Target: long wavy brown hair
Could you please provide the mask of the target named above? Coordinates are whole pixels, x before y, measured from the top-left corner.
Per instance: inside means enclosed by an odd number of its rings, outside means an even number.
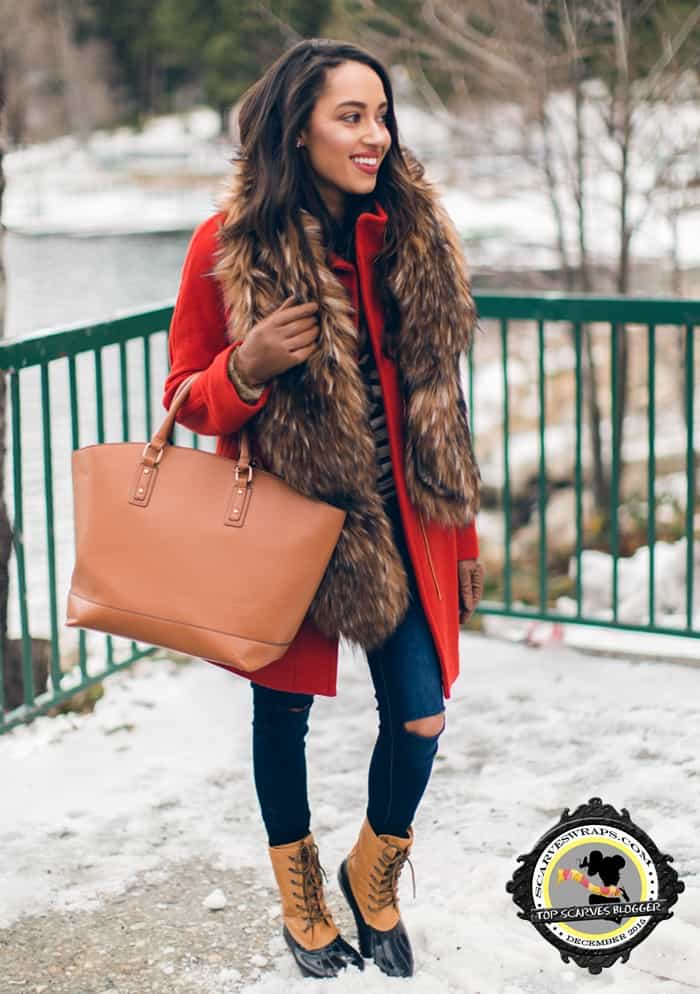
[[[395,358],[401,318],[400,307],[386,280],[395,263],[397,247],[415,226],[415,195],[413,179],[423,176],[423,167],[414,159],[411,173],[399,143],[391,82],[385,67],[371,53],[352,43],[314,37],[300,42],[281,55],[244,94],[238,117],[240,143],[232,160],[246,159],[257,181],[235,225],[229,230],[230,237],[250,236],[272,251],[280,272],[284,272],[284,262],[277,235],[293,224],[307,253],[307,261],[313,273],[317,272],[299,213],[304,208],[319,220],[325,245],[348,258],[353,258],[355,220],[363,210],[371,210],[377,198],[388,215],[383,247],[375,260],[384,311],[383,354]],[[325,85],[327,71],[348,61],[362,62],[376,72],[382,81],[388,105],[384,119],[391,138],[391,145],[380,166],[374,190],[368,195],[346,194],[343,222],[334,220],[318,191],[309,166],[296,147],[296,137],[306,125]]]

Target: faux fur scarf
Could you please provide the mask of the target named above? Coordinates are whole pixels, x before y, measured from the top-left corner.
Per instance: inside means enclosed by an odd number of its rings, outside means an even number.
[[[244,339],[249,330],[294,292],[299,302],[318,298],[320,344],[307,360],[274,378],[268,401],[248,424],[255,431],[264,467],[302,493],[347,509],[343,531],[308,614],[325,635],[344,638],[366,649],[378,647],[401,621],[408,607],[408,586],[404,565],[394,543],[391,523],[375,486],[375,444],[368,416],[368,401],[358,362],[358,333],[351,302],[344,287],[328,265],[319,220],[303,208],[300,219],[314,260],[315,276],[294,225],[279,234],[287,271],[277,274],[271,251],[249,236],[233,238],[229,228],[256,182],[244,160],[236,161],[231,181],[218,203],[225,215],[215,273],[221,285],[227,315],[229,340]],[[470,346],[476,315],[467,267],[455,228],[428,181],[415,175],[415,161],[406,153],[415,181],[419,207],[411,233],[400,248],[390,280],[401,314],[397,362],[405,403],[405,474],[410,501],[425,515],[446,525],[466,526],[478,511],[480,476],[473,452],[466,407],[460,383],[459,355]]]

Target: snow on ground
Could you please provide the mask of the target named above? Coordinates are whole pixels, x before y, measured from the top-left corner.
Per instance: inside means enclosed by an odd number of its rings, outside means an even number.
[[[416,976],[401,980],[401,990],[432,994],[543,994],[615,989],[616,994],[679,994],[697,988],[700,965],[700,785],[698,668],[649,660],[642,662],[585,656],[558,644],[535,649],[465,632],[461,644],[462,672],[447,703],[447,720],[433,774],[414,823],[415,901],[408,867],[402,877],[400,906],[416,952]],[[252,779],[250,749],[250,687],[248,681],[198,660],[184,665],[162,655],[108,678],[94,714],[41,718],[0,738],[0,848],[3,858],[0,928],[28,915],[55,909],[99,909],[107,895],[122,892],[137,873],[199,855],[222,870],[248,866],[268,885],[273,881]],[[661,922],[649,939],[633,950],[630,961],[596,977],[559,959],[559,953],[522,920],[505,888],[518,860],[561,815],[596,794],[629,814],[673,860],[685,887],[669,921]],[[330,908],[342,906],[334,872],[354,840],[365,810],[367,766],[376,731],[376,711],[364,655],[341,648],[338,698],[315,698],[307,747],[312,825],[327,874]],[[261,977],[243,988],[250,994],[300,994],[315,983],[341,994],[358,989],[355,972],[319,983],[302,979],[280,939]],[[233,994],[237,972],[235,961],[203,983],[200,994]],[[366,994],[393,992],[398,984],[368,962],[361,983]]]
[[[675,542],[657,541],[654,546],[654,565],[655,623],[660,626],[683,629],[687,621],[685,610],[687,576],[686,541],[684,537]],[[632,555],[618,560],[618,617],[621,622],[633,624],[649,624],[649,595],[650,563],[649,546],[640,546]],[[612,557],[598,550],[590,549],[582,552],[582,566],[583,610],[588,617],[612,617],[613,590],[612,585]],[[694,548],[693,627],[700,632],[700,542]],[[568,598],[559,598],[558,608],[570,612],[575,611],[575,601]],[[570,574],[574,578],[576,574],[576,560],[572,556]]]
[[[216,140],[219,126],[218,115],[205,107],[186,114],[155,117],[139,132],[127,127],[95,132],[84,142],[71,135],[42,144],[18,149],[6,155],[4,164],[7,180],[2,219],[7,228],[28,234],[109,235],[189,230],[214,211],[214,200],[232,152],[230,145]]]

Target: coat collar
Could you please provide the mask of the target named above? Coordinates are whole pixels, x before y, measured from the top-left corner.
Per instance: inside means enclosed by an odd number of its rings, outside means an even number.
[[[382,249],[385,228],[388,221],[388,216],[379,201],[375,198],[373,211],[364,211],[357,218],[355,228],[355,245],[356,257],[371,258],[377,254]],[[332,250],[328,248],[327,253],[328,264],[335,270],[339,271],[343,270],[351,271],[355,268],[352,262],[343,258]]]

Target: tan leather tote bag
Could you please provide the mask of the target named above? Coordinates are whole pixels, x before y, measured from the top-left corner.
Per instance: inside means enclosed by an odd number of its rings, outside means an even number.
[[[169,443],[177,411],[187,396],[198,371],[179,386],[166,417],[149,442],[100,443],[72,451],[75,540],[75,562],[68,596],[66,625],[118,635],[254,672],[282,656],[297,633],[329,562],[348,512],[325,502],[306,497],[275,475],[251,463],[248,430],[242,428],[239,460]]]

